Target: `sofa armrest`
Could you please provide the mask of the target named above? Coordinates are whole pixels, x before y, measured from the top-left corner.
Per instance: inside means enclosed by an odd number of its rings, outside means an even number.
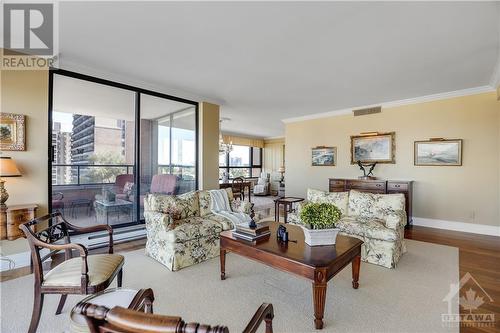
[[[172,226],[174,225],[174,221],[170,214],[165,214],[161,212],[153,211],[144,211],[145,223],[146,224],[147,236],[149,238],[156,238],[164,236],[164,234],[172,230]]]
[[[252,210],[253,205],[251,202],[239,200],[240,199],[236,199],[231,202],[231,208],[233,212],[245,213],[246,214],[250,215]]]
[[[385,221],[386,227],[391,229],[404,228],[407,223],[407,216],[405,211],[403,210],[397,210],[384,215],[384,219]]]

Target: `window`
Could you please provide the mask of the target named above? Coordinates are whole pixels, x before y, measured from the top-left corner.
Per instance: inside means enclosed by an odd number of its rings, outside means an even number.
[[[228,154],[219,155],[219,179],[222,179],[222,175],[224,171],[228,172],[230,180],[239,177],[247,178],[254,177],[258,177],[262,167],[261,163],[262,159],[262,148],[234,145],[232,151]]]
[[[49,134],[52,157],[48,164],[49,170],[49,208],[50,212],[61,211],[70,222],[80,226],[102,224],[124,226],[143,222],[144,198],[146,193],[159,192],[169,192],[184,193],[197,188],[197,102],[187,100],[117,83],[62,70],[51,70],[49,74],[51,86],[49,100],[52,107],[49,111]],[[164,181],[163,174],[175,175],[175,181]]]

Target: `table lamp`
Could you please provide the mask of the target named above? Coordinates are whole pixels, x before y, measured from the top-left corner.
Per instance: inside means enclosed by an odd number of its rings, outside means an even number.
[[[4,157],[0,156],[0,177],[19,177],[21,174],[14,161],[9,157]],[[6,207],[5,203],[9,196],[7,192],[4,187],[5,181],[1,178],[0,179],[0,207]]]
[[[284,178],[283,174],[285,173],[285,168],[286,167],[282,166],[278,169],[278,171],[281,175],[281,178],[280,183],[283,182]]]

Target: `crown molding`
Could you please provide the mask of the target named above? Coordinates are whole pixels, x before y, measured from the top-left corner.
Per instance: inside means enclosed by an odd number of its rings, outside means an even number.
[[[489,85],[453,91],[405,99],[387,102],[377,103],[368,105],[358,106],[342,109],[302,116],[283,119],[282,120],[285,124],[316,119],[352,114],[353,110],[380,106],[383,108],[390,108],[407,105],[416,104],[433,101],[446,99],[465,96],[491,92],[495,91],[495,88]]]

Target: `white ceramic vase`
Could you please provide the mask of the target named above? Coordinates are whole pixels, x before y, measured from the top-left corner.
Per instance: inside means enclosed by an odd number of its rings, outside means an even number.
[[[304,232],[305,239],[305,243],[310,246],[333,245],[336,243],[337,234],[341,230],[337,228],[327,229],[312,230],[301,226]]]

